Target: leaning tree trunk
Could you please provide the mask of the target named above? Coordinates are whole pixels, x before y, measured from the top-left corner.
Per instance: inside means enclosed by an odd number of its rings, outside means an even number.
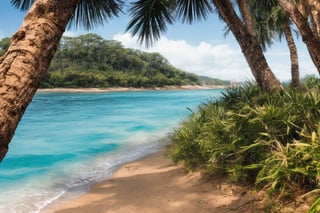
[[[237,0],[237,3],[239,7],[240,12],[243,18],[244,23],[248,31],[251,35],[256,36],[256,32],[254,24],[248,3],[247,4],[247,0]]]
[[[280,91],[282,89],[279,80],[275,76],[269,66],[263,53],[263,51],[256,37],[240,19],[237,15],[232,6],[229,0],[211,0],[219,12],[222,18],[226,23],[232,32],[238,42],[243,53],[254,77],[261,89],[266,92],[276,91]],[[244,12],[244,8],[243,5],[241,11]],[[242,17],[247,17],[244,13]]]
[[[13,136],[17,126],[28,105],[31,101],[41,82],[58,46],[63,33],[76,7],[78,0],[70,0],[66,1],[56,0],[37,0],[33,5],[27,14],[20,29],[14,34],[11,40],[11,44],[8,50],[0,59],[0,150],[0,163],[8,151],[8,146]]]
[[[309,0],[299,1],[295,3],[291,0],[278,0],[279,4],[282,8],[290,17],[297,27],[302,37],[302,39],[306,45],[311,58],[320,75],[320,39],[318,33],[320,28],[320,24],[315,21],[320,19],[313,17],[320,14],[320,9],[319,2],[315,0]],[[313,27],[317,30],[312,29],[309,25],[309,21],[310,17],[310,14],[313,21],[314,21],[315,26]],[[308,9],[307,7],[311,8],[311,14],[306,12]]]
[[[289,20],[287,19],[284,26],[284,32],[287,44],[289,49],[291,62],[291,76],[292,80],[291,85],[292,87],[297,88],[300,86],[299,67],[298,56],[297,49],[295,44],[290,26]]]

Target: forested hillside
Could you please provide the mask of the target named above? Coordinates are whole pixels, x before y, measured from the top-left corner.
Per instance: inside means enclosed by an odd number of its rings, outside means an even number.
[[[168,60],[158,53],[148,53],[133,49],[125,48],[119,42],[111,40],[106,40],[98,35],[92,33],[75,37],[63,37],[59,47],[43,81],[41,87],[46,88],[63,87],[67,88],[108,87],[156,87],[169,86],[192,85],[229,85],[231,82],[192,74],[176,68],[170,64]],[[10,43],[10,38],[3,38],[0,42],[0,55],[4,54]]]
[[[53,60],[41,87],[119,87],[159,87],[167,85],[179,85],[200,84],[199,79],[197,75],[185,72],[174,67],[162,56],[158,53],[148,53],[137,50],[125,48],[119,42],[115,41],[106,40],[95,34],[88,34],[75,37],[65,37],[61,40],[59,48]]]
[[[46,88],[65,87],[63,88],[92,87],[100,88],[105,87],[156,87],[169,86],[192,85],[230,85],[230,82],[203,76],[198,76],[176,68],[170,64],[168,60],[158,53],[148,53],[133,49],[124,48],[121,43],[113,40],[106,40],[95,34],[87,34],[76,37],[63,37],[54,58],[51,63],[41,87]],[[3,38],[0,42],[0,56],[5,53],[10,44],[10,38]]]

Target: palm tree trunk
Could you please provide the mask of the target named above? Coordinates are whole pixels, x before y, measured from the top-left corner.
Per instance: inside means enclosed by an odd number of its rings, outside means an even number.
[[[292,80],[291,85],[292,87],[297,88],[300,86],[299,67],[298,57],[297,50],[293,37],[292,32],[290,26],[289,20],[287,18],[284,28],[284,32],[287,43],[289,49],[291,62],[291,76]]]
[[[295,23],[302,37],[302,39],[306,45],[311,58],[319,73],[320,75],[320,40],[316,30],[311,29],[311,28],[308,23],[308,17],[304,12],[302,13],[300,12],[307,6],[314,6],[317,4],[316,1],[312,0],[306,1],[302,1],[304,5],[301,4],[297,5],[291,1],[285,0],[278,0],[279,4],[286,13],[288,13],[293,22]],[[303,8],[298,8],[298,6],[303,7],[305,7]]]
[[[243,20],[247,29],[251,35],[256,36],[256,33],[253,20],[252,19],[252,18],[247,0],[237,0],[237,2],[239,6],[239,10],[240,10],[243,17]]]
[[[263,51],[255,35],[251,34],[246,25],[242,23],[233,8],[229,0],[211,0],[219,12],[221,16],[228,26],[232,32],[238,42],[243,53],[250,68],[252,73],[261,89],[266,92],[276,91],[280,91],[282,89],[279,80],[275,76],[269,66],[263,53]]]
[[[308,3],[310,10],[311,17],[313,30],[315,36],[319,39],[320,39],[320,4],[319,0],[308,0]]]
[[[15,33],[11,39],[11,44],[8,50],[0,59],[0,150],[0,163],[8,151],[8,145],[12,138],[18,124],[25,110],[31,101],[41,82],[59,44],[61,38],[69,20],[73,13],[79,0],[70,0],[66,1],[56,0],[37,0],[28,12],[20,29]]]

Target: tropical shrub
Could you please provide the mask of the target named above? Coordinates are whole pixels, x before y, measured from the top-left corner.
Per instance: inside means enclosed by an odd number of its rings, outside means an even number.
[[[280,93],[262,93],[256,85],[248,83],[240,87],[227,89],[218,100],[214,100],[200,106],[197,111],[192,113],[188,119],[181,123],[180,127],[172,135],[173,145],[171,151],[171,156],[176,163],[183,162],[187,168],[194,170],[199,169],[210,174],[220,173],[229,176],[232,180],[247,184],[253,184],[259,189],[265,189],[272,197],[285,198],[301,195],[319,187],[320,169],[320,88],[318,80],[310,77],[304,81],[303,86],[299,89],[286,88]]]

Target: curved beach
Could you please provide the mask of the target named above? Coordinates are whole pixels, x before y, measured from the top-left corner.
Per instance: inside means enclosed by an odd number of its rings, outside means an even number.
[[[207,85],[203,86],[199,85],[184,85],[182,86],[168,86],[162,87],[142,88],[124,87],[120,87],[100,88],[44,88],[38,89],[38,92],[73,92],[71,93],[80,92],[90,92],[94,93],[105,92],[115,92],[134,91],[138,91],[159,90],[187,90],[208,89],[224,89],[225,87],[226,86],[214,85]]]
[[[228,212],[251,212],[255,209],[254,202],[259,203],[259,199],[255,199],[251,194],[238,187],[228,184],[224,181],[216,181],[215,183],[203,180],[198,173],[188,173],[181,167],[175,166],[165,154],[163,150],[139,160],[124,165],[115,172],[111,178],[100,183],[93,185],[88,193],[70,202],[60,204],[57,206],[50,207],[42,212],[69,213],[85,213],[89,212],[98,213],[129,213],[148,212],[157,213],[170,212],[174,213],[179,212],[187,213]]]
[[[165,149],[130,163],[125,163],[146,155],[151,151],[146,150],[146,146],[157,147],[154,151],[158,150],[160,143],[164,144],[159,140],[182,115],[178,113],[181,107],[194,106],[206,97],[220,95],[219,91],[200,90],[183,92],[179,91],[156,91],[156,96],[151,92],[100,94],[86,94],[89,90],[81,91],[85,94],[57,94],[56,92],[69,92],[60,90],[53,93],[44,93],[38,95],[31,106],[27,124],[20,134],[23,139],[17,140],[14,144],[20,142],[21,152],[15,152],[17,156],[7,158],[9,163],[2,171],[6,171],[2,183],[2,190],[5,192],[5,186],[9,186],[1,199],[2,205],[2,212],[56,212],[60,213],[77,212],[91,212],[95,213],[114,212],[178,212],[191,213],[219,212],[223,213],[242,212],[264,212],[260,208],[263,197],[247,189],[232,185],[224,179],[212,178],[206,181],[197,173],[188,173],[182,167],[176,166],[164,155]],[[45,174],[30,176],[31,181],[18,179],[10,182],[5,177],[12,177],[12,173],[20,174],[22,169],[11,167],[18,163],[32,171],[37,170],[43,171],[43,163],[45,159],[54,159],[51,167],[46,167]],[[38,155],[24,155],[26,145],[29,149],[35,139],[31,128],[40,130],[35,136],[43,141],[42,146],[47,148],[39,150],[39,146],[35,142],[34,150]],[[302,202],[285,205],[290,209],[280,212],[307,212],[308,207]],[[40,126],[46,129],[51,128],[49,133],[38,127],[42,120],[49,122]],[[30,156],[37,160],[33,162],[34,167],[29,168],[31,164],[26,159]],[[111,103],[111,99],[117,104],[110,108],[111,104],[105,110],[104,103]],[[116,141],[125,145],[118,154]],[[53,148],[58,155],[48,155],[47,150],[51,152]],[[110,177],[115,167],[122,166]],[[139,107],[132,107],[134,103],[140,103]],[[141,132],[146,127],[154,127]],[[299,210],[295,209],[296,205],[300,205]],[[89,161],[82,161],[90,156]],[[52,144],[53,135],[56,138]],[[86,191],[89,184],[90,190]],[[107,154],[102,156],[102,152]],[[149,102],[144,101],[148,98]]]

